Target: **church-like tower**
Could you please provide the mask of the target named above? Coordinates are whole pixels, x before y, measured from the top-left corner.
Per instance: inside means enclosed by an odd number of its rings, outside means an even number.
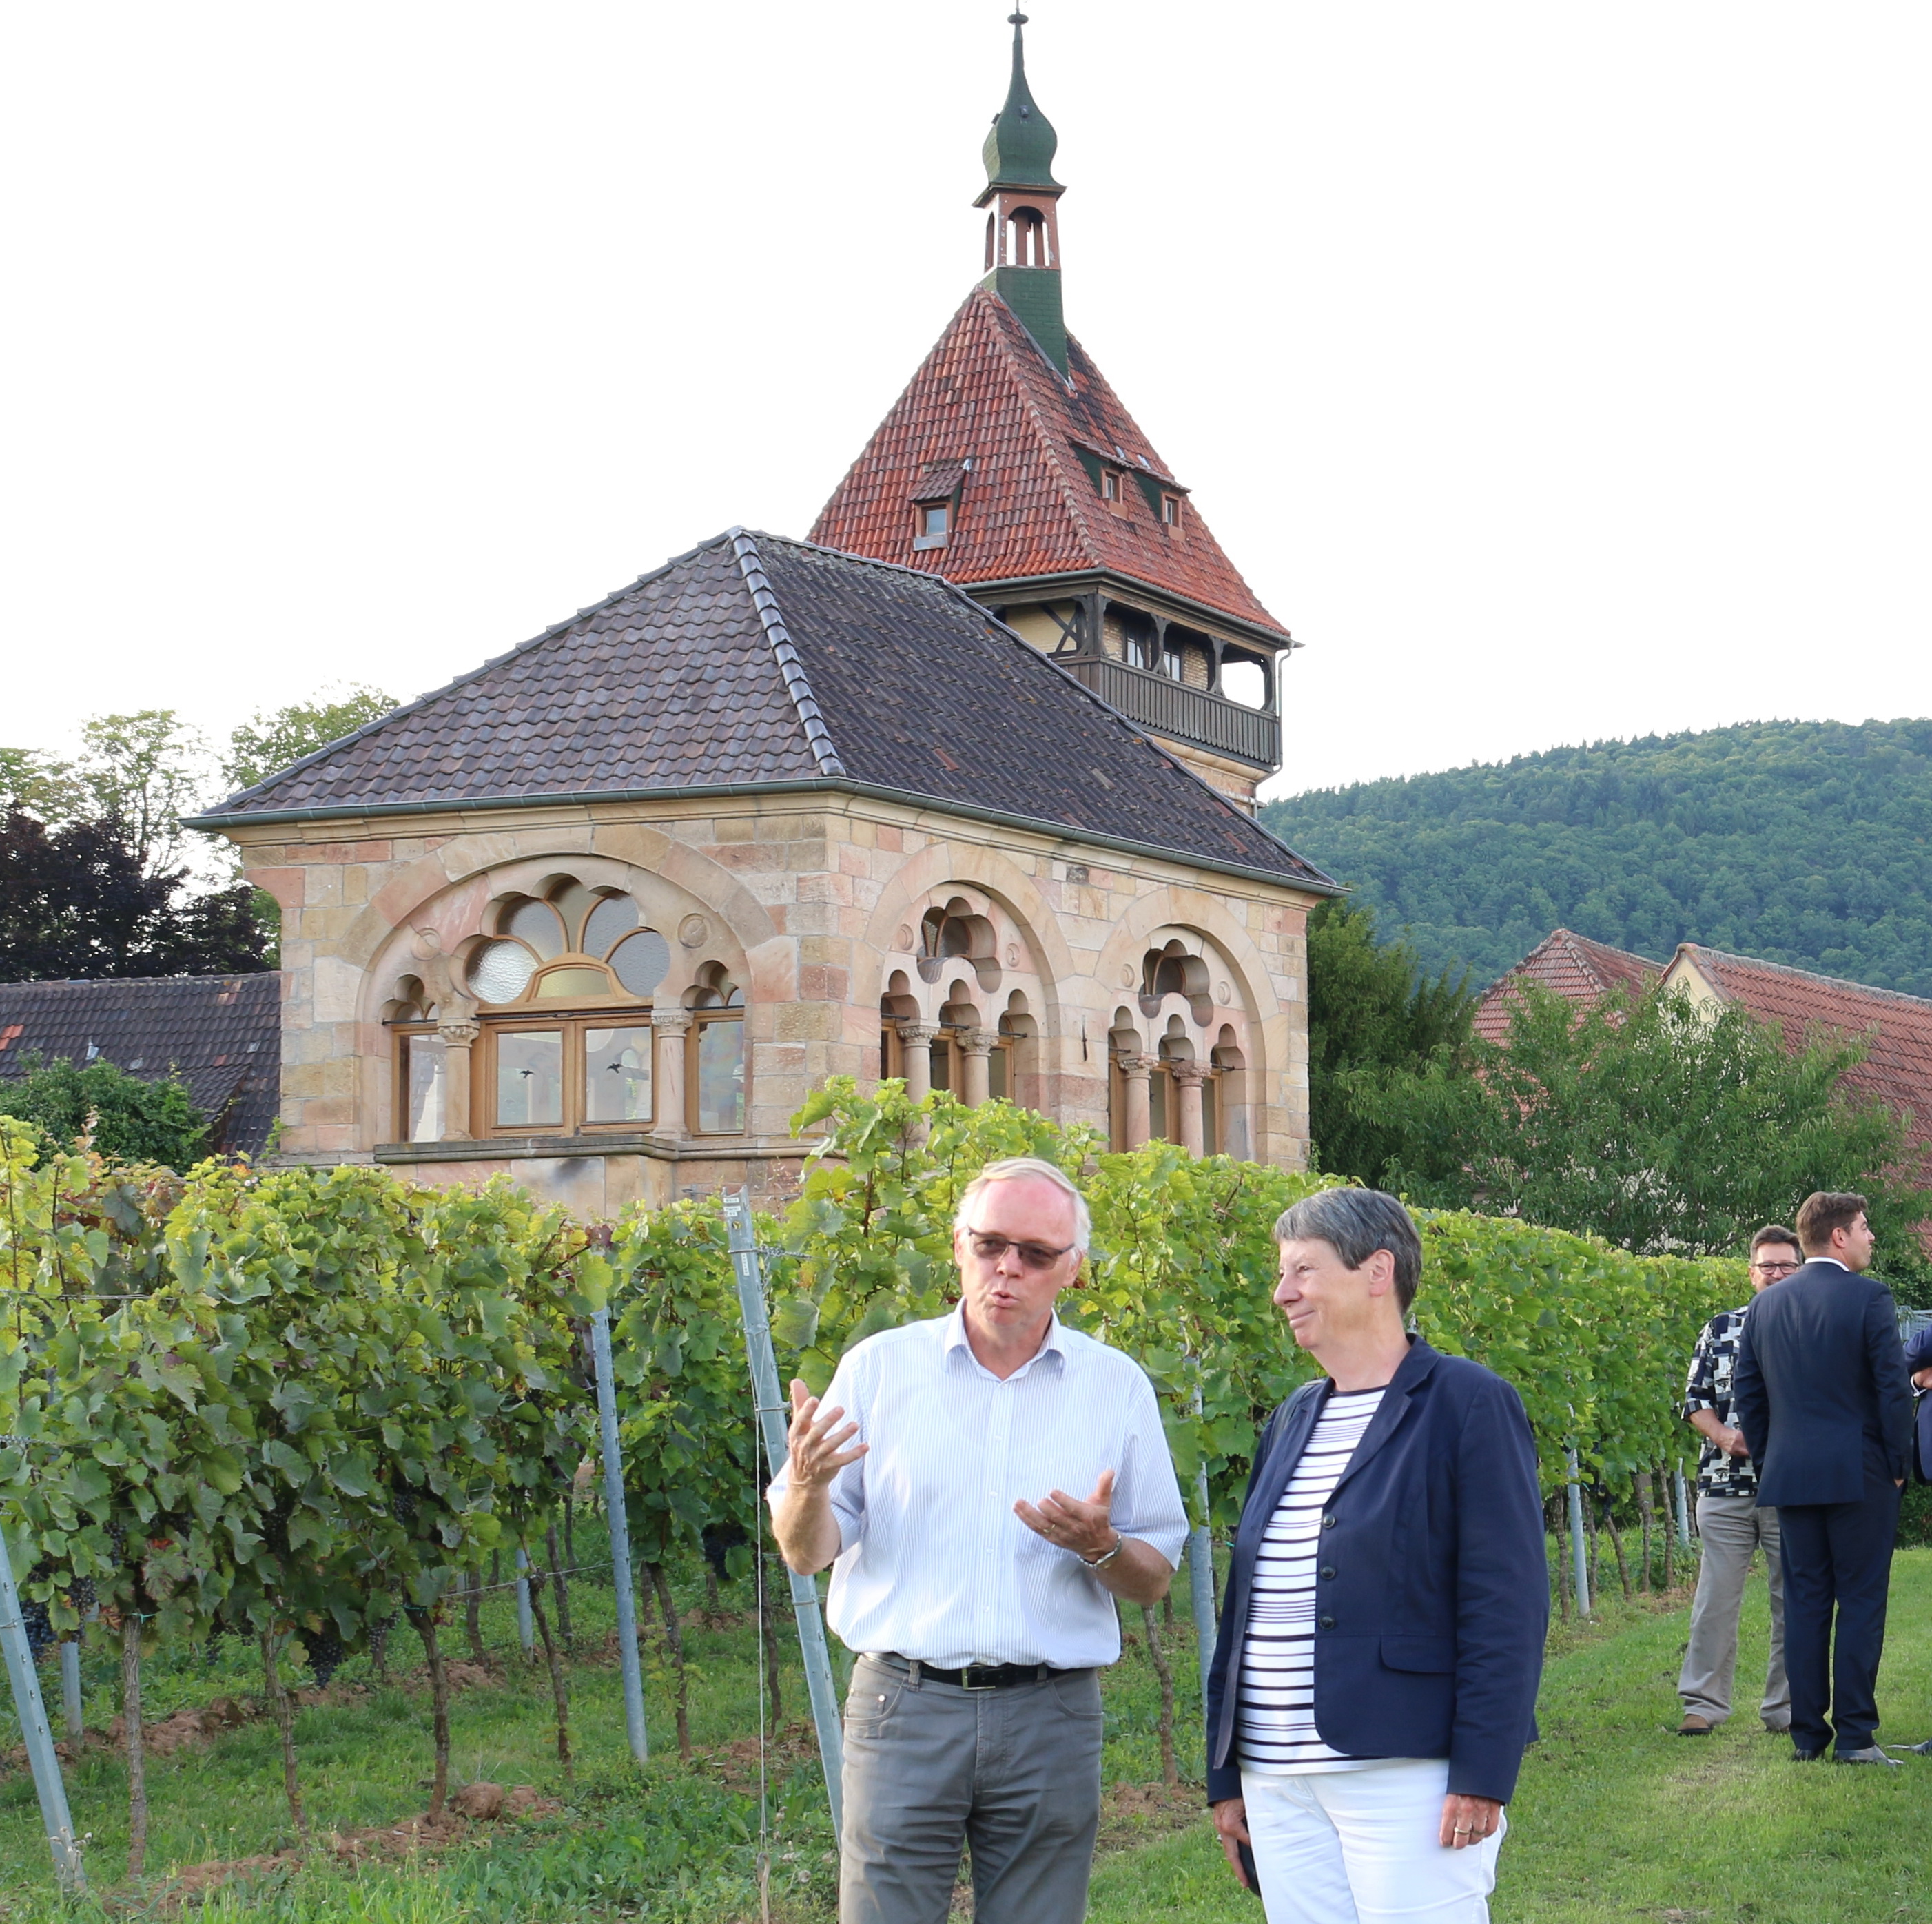
[[[986,141],[984,275],[817,519],[812,539],[832,548],[931,570],[960,585],[1224,792],[1252,807],[1256,783],[1281,764],[1278,672],[1294,644],[1222,551],[1193,503],[1064,323],[1054,131],[1032,97],[1024,70],[1022,14],[1016,13],[1010,92]]]

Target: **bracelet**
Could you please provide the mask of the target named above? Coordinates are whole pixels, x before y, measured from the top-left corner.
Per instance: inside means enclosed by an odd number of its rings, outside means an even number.
[[[1125,1541],[1124,1534],[1117,1532],[1115,1541],[1112,1547],[1097,1557],[1090,1559],[1083,1556],[1078,1559],[1087,1568],[1097,1571],[1112,1562],[1120,1555],[1124,1546]]]

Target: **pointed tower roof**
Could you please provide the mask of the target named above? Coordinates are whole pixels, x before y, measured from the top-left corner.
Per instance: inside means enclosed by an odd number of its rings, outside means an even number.
[[[1077,340],[1068,338],[1068,376],[1063,379],[1004,299],[983,286],[969,296],[818,518],[810,538],[827,546],[930,570],[963,586],[1043,587],[1054,578],[1102,573],[1142,584],[1240,626],[1277,647],[1289,638],[1219,545],[1190,501],[1181,527],[1162,521],[1162,495],[1186,494]],[[915,505],[950,497],[957,503],[944,548],[915,552]],[[1100,478],[1109,468],[1125,478],[1114,503],[1102,499]]]
[[[982,205],[997,189],[1009,187],[1059,190],[1051,170],[1057,147],[1057,134],[1033,98],[1025,74],[1022,30],[1028,17],[1018,11],[1009,18],[1014,28],[1010,86],[1004,107],[995,116],[982,150],[988,185],[976,205]]]
[[[1330,893],[1336,885],[958,590],[928,575],[734,528],[458,680],[304,758],[195,821],[206,828],[711,793],[841,790]]]

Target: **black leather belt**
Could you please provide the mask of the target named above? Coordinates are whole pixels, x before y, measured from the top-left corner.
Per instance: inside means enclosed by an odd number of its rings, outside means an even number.
[[[874,1660],[904,1673],[916,1688],[922,1679],[928,1679],[969,1690],[992,1690],[1040,1682],[1060,1673],[1046,1664],[976,1665],[944,1669],[892,1652],[878,1655]]]

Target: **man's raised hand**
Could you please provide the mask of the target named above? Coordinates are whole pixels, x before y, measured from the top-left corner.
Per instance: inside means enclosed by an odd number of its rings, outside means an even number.
[[[822,1488],[828,1485],[838,1472],[867,1453],[868,1445],[860,1442],[848,1449],[842,1447],[856,1435],[856,1422],[841,1424],[845,1412],[836,1406],[820,1414],[818,1401],[801,1379],[794,1379],[790,1385],[793,1415],[788,1433],[789,1479],[794,1488]]]
[[[1101,1472],[1092,1496],[1083,1502],[1056,1489],[1036,1506],[1022,1499],[1014,1503],[1014,1511],[1025,1526],[1050,1541],[1089,1561],[1103,1554],[1114,1545],[1117,1533],[1111,1522],[1111,1506],[1116,1473],[1109,1469]]]

